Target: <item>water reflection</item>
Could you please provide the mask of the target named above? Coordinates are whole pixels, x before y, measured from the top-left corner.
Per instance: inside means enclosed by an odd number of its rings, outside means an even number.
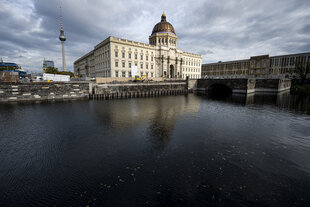
[[[199,96],[205,96],[207,99],[236,104],[245,105],[243,106],[250,105],[273,105],[283,109],[290,110],[303,113],[310,114],[310,96],[306,96],[290,94],[290,92],[281,92],[283,93],[273,94],[252,94],[248,95],[242,94],[234,94],[230,96],[223,97],[213,96],[215,95],[201,94],[196,94]]]
[[[109,125],[111,130],[116,131],[124,129],[139,127],[143,126],[146,130],[146,136],[155,137],[160,139],[162,143],[156,143],[164,146],[164,142],[168,141],[171,134],[177,121],[179,116],[197,113],[200,107],[200,103],[201,99],[198,97],[179,96],[177,102],[175,101],[176,97],[174,95],[169,97],[136,99],[120,100],[112,100],[108,102],[104,102],[100,101],[94,102],[93,112],[100,121],[102,121],[103,125]],[[127,105],[123,103],[127,101]]]

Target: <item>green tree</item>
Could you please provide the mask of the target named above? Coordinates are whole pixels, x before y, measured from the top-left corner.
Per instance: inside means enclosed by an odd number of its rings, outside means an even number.
[[[49,68],[45,69],[45,73],[54,74],[58,74],[59,72],[58,73],[58,68],[52,67],[47,67]]]
[[[305,63],[307,64],[297,63],[295,69],[295,73],[298,75],[302,82],[302,86],[303,85],[306,79],[308,74],[310,74],[310,62]]]
[[[73,77],[74,75],[72,72],[68,71],[62,71],[57,74],[66,75],[70,75],[70,77]]]

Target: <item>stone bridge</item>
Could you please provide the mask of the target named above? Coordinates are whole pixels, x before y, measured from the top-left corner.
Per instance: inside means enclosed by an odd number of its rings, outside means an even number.
[[[261,79],[245,78],[240,79],[197,79],[197,91],[201,92],[212,93],[222,93],[245,94],[249,94],[257,92],[269,92],[276,93],[288,90],[290,90],[291,84],[291,79]]]

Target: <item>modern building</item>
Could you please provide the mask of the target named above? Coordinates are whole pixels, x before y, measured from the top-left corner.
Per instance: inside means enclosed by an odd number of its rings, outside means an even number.
[[[275,78],[292,78],[295,76],[294,71],[297,63],[305,64],[310,62],[310,53],[301,53],[297,54],[292,54],[280,56],[274,56],[270,57],[269,55],[255,56],[249,58],[251,59],[237,60],[233,61],[204,64],[202,66],[202,78],[238,78],[242,77]]]
[[[54,67],[54,61],[49,60],[45,60],[44,58],[43,63],[43,70],[48,68],[49,67]]]
[[[21,69],[21,66],[15,63],[5,62],[4,63],[1,57],[0,64],[0,70],[14,70]]]
[[[161,21],[155,25],[149,39],[149,44],[142,43],[133,41],[110,36],[106,39],[94,47],[94,49],[74,62],[74,69],[75,75],[86,77],[132,77],[131,70],[133,66],[137,66],[139,76],[176,78],[181,78],[185,79],[187,77],[195,79],[200,78],[201,74],[201,69],[202,59],[201,55],[185,52],[177,48],[177,36],[173,26],[168,22],[166,20],[166,16],[164,13],[161,17]]]

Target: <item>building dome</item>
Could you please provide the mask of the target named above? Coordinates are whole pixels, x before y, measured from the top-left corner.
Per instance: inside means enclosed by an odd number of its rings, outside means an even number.
[[[161,17],[161,22],[157,23],[154,27],[152,32],[152,36],[153,35],[157,33],[174,33],[172,34],[176,35],[174,28],[170,23],[166,21],[166,15],[163,13]]]

